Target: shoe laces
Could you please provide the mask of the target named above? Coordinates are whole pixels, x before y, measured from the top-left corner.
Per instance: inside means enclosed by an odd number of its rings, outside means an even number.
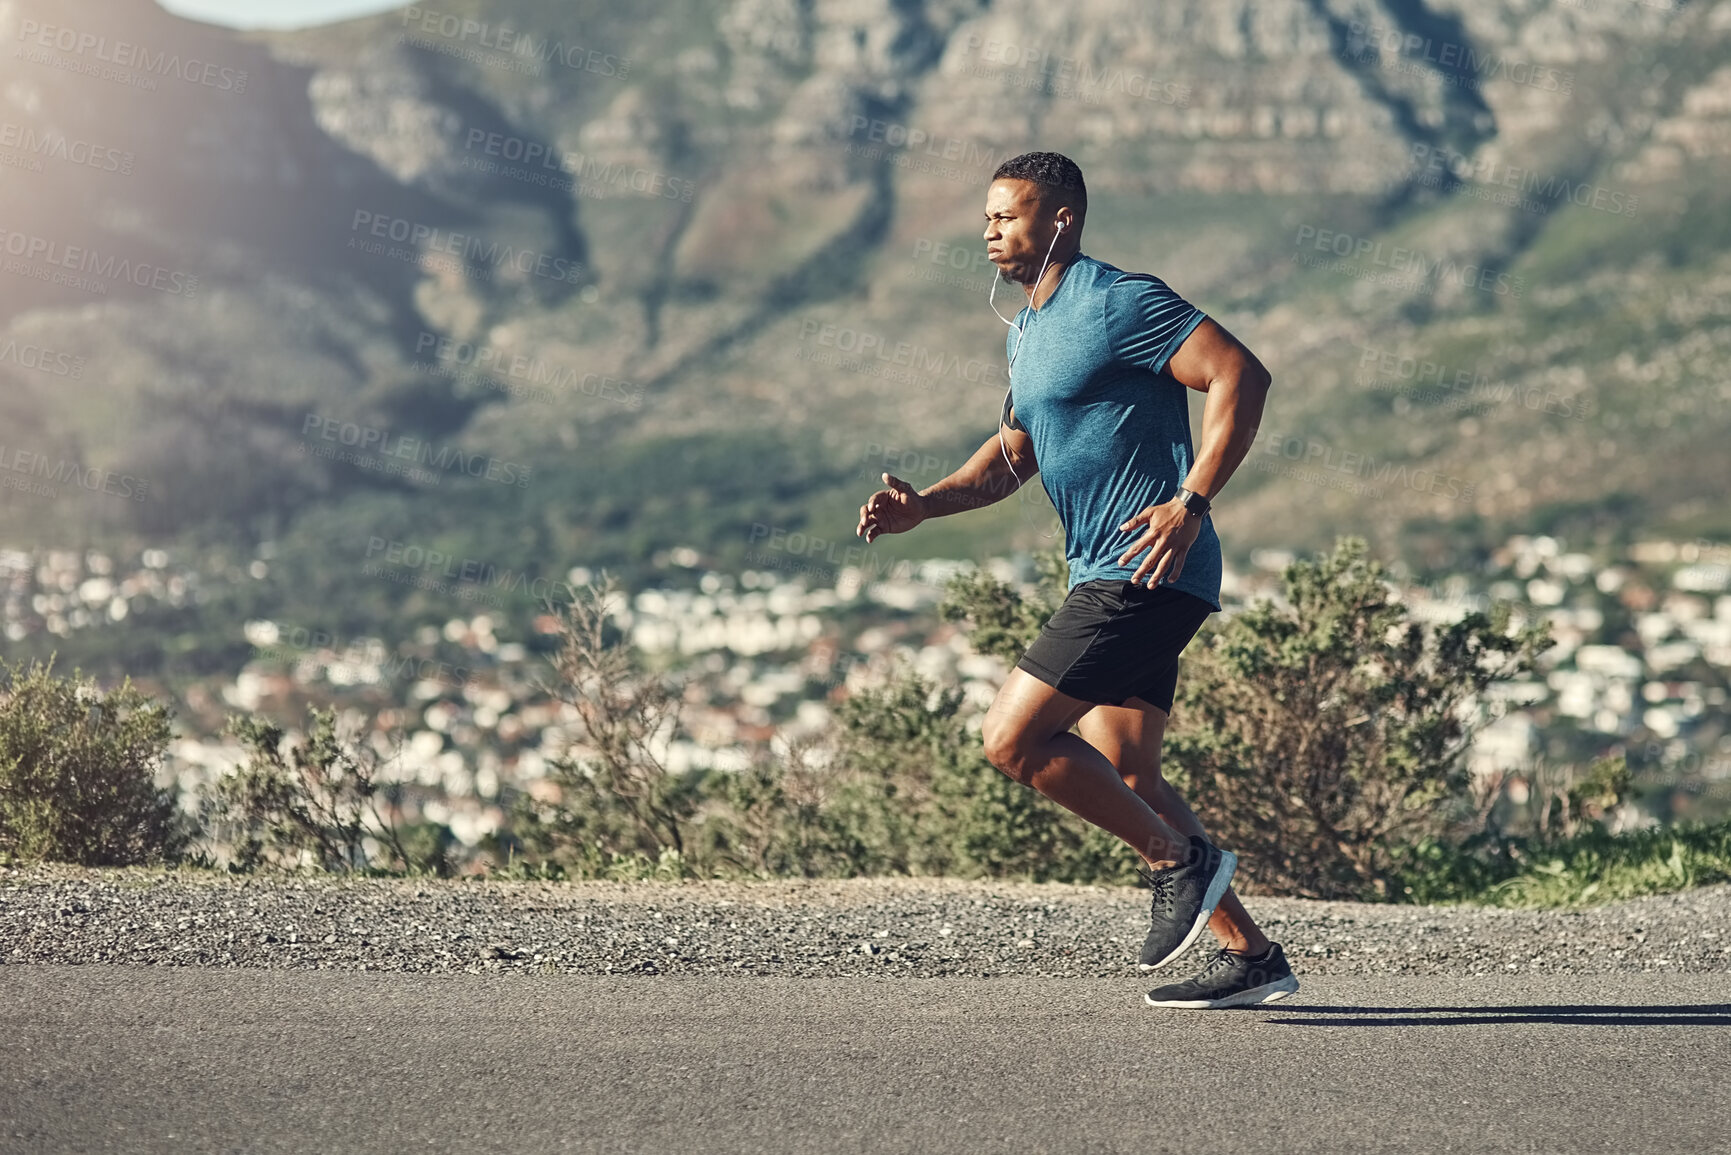
[[[1198,981],[1205,981],[1221,970],[1230,967],[1233,963],[1232,952],[1224,948],[1220,948],[1213,953],[1205,964],[1202,971],[1198,977]]]
[[[1143,878],[1148,884],[1152,895],[1151,902],[1152,909],[1170,911],[1174,904],[1173,887],[1176,872],[1172,869],[1161,870],[1157,871],[1144,869],[1141,873]]]

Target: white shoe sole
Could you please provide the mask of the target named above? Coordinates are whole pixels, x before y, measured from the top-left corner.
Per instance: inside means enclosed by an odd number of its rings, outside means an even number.
[[[1160,969],[1182,955],[1195,941],[1207,925],[1219,902],[1229,888],[1237,865],[1237,856],[1229,851],[1222,851],[1221,862],[1205,893],[1203,901],[1196,918],[1186,936],[1176,948],[1160,961],[1151,964],[1139,963],[1139,969],[1144,973]]]
[[[1175,1009],[1221,1009],[1257,1005],[1278,1001],[1297,991],[1300,987],[1296,976],[1288,975],[1274,982],[1214,1000],[1190,1000],[1158,1001],[1153,998],[1153,991],[1145,995],[1145,1002],[1152,1006]]]

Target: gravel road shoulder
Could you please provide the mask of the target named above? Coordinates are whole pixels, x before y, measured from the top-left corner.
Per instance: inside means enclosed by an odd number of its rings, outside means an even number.
[[[1146,893],[1134,888],[913,879],[739,883],[555,883],[325,878],[239,878],[211,873],[31,866],[0,869],[0,964],[103,963],[420,972],[934,977],[993,976],[1121,977],[1130,973],[1146,924]],[[1257,898],[1247,904],[1303,975],[1465,975],[1495,973],[1710,973],[1731,971],[1731,884],[1574,910],[1522,911],[1472,907],[1406,906]]]

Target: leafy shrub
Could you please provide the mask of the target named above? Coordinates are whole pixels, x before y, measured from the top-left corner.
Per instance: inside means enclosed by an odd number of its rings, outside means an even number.
[[[1478,813],[1471,842],[1526,836],[1538,843],[1574,837],[1596,824],[1602,825],[1629,795],[1633,777],[1622,754],[1596,759],[1583,770],[1575,765],[1553,763],[1541,756],[1516,769],[1498,770],[1475,783]],[[1515,803],[1509,792],[1516,780],[1526,783],[1528,797],[1523,805]]]
[[[980,737],[970,732],[958,711],[964,695],[960,688],[936,688],[918,675],[905,672],[882,689],[860,693],[843,703],[839,712],[841,764],[851,776],[837,800],[838,819],[871,872],[1027,878],[1036,881],[1126,881],[1134,877],[1135,854],[1116,839],[997,771],[985,757]]]
[[[511,829],[494,841],[506,872],[517,877],[743,877],[961,874],[1074,880],[1132,876],[1129,849],[994,770],[960,713],[961,690],[941,690],[906,671],[879,690],[862,692],[842,703],[831,731],[821,737],[780,744],[739,772],[672,771],[657,753],[658,743],[675,732],[680,696],[677,686],[645,670],[641,654],[606,624],[614,583],[605,578],[561,610],[553,694],[573,707],[581,724],[575,741],[582,754],[553,760],[548,778],[558,791],[558,802],[540,802],[523,792],[511,801]]]
[[[370,844],[384,848],[384,868],[449,876],[450,831],[443,828],[401,830],[382,816],[376,803],[382,787],[379,758],[369,747],[339,733],[335,710],[310,708],[308,731],[285,747],[285,731],[272,721],[256,717],[231,717],[229,727],[249,753],[247,762],[201,791],[200,812],[212,840],[229,847],[231,871],[248,872],[264,867],[293,870],[306,866],[333,872],[356,872],[378,867],[367,851]]]
[[[559,642],[552,661],[556,680],[542,689],[574,709],[581,725],[581,755],[567,754],[550,761],[548,778],[559,789],[559,803],[546,806],[521,793],[513,800],[510,854],[522,853],[530,867],[566,869],[584,877],[600,877],[628,862],[679,862],[681,870],[704,868],[694,857],[699,848],[689,844],[693,823],[704,800],[704,770],[672,771],[656,750],[677,728],[681,699],[679,688],[666,679],[643,669],[639,654],[607,624],[618,589],[614,578],[604,575],[569,602],[555,607]]]
[[[762,878],[782,876],[822,877],[859,874],[866,863],[866,852],[838,815],[837,800],[844,795],[846,777],[832,766],[832,753],[823,739],[804,737],[788,742],[782,750],[762,754],[741,772],[711,776],[705,789],[709,799],[702,822],[700,859],[729,874]]]
[[[1664,879],[1716,877],[1717,849],[1657,858],[1604,832],[1602,822],[1628,787],[1620,761],[1534,776],[1534,834],[1524,840],[1488,822],[1503,783],[1469,781],[1461,758],[1478,717],[1476,707],[1491,682],[1524,673],[1547,642],[1543,627],[1512,630],[1506,608],[1435,628],[1411,621],[1358,540],[1346,539],[1327,556],[1287,567],[1283,601],[1259,603],[1203,634],[1187,656],[1165,766],[1220,841],[1244,852],[1255,887],[1318,897],[1425,898],[1483,894],[1498,902],[1664,885]],[[498,839],[510,876],[643,878],[936,874],[1074,881],[1131,881],[1137,859],[1127,846],[992,769],[960,709],[964,694],[907,672],[842,702],[830,732],[761,757],[741,773],[673,772],[654,752],[677,723],[678,688],[647,671],[626,640],[604,628],[610,583],[565,610],[557,692],[582,719],[581,756],[555,763],[556,805],[519,797],[514,825]],[[1065,591],[1063,558],[1055,552],[1040,558],[1044,584],[1028,597],[978,571],[952,579],[939,614],[967,624],[978,649],[1012,660],[1031,642]],[[1614,867],[1625,882],[1595,882]]]
[[[26,860],[50,860],[97,866],[179,863],[192,836],[178,812],[174,793],[154,785],[171,737],[170,712],[126,681],[107,694],[76,670],[70,679],[53,675],[51,659],[47,666],[33,661],[28,669],[0,660],[0,854]]]
[[[965,624],[971,646],[979,653],[996,656],[1008,663],[1015,663],[1063,601],[1067,591],[1068,567],[1062,550],[1043,550],[1034,556],[1039,579],[1031,595],[1026,598],[982,569],[965,570],[948,581],[938,612],[943,620]]]
[[[1409,619],[1359,539],[1342,539],[1329,556],[1292,564],[1283,572],[1284,600],[1258,602],[1224,623],[1210,623],[1186,651],[1163,762],[1164,771],[1199,813],[1213,838],[1245,855],[1244,879],[1250,888],[1317,897],[1385,897],[1409,846],[1464,839],[1484,824],[1461,756],[1473,733],[1473,706],[1490,683],[1524,673],[1547,643],[1542,627],[1511,631],[1507,608],[1432,629]],[[1027,600],[986,574],[974,573],[952,580],[940,612],[946,619],[966,622],[975,648],[1013,661],[1037,634],[1065,589],[1061,557],[1042,557],[1043,585]],[[1601,805],[1611,782],[1595,782],[1559,804],[1564,817]]]
[[[1284,602],[1260,601],[1202,637],[1186,654],[1168,747],[1191,799],[1218,841],[1243,853],[1256,888],[1314,898],[1387,897],[1399,848],[1456,832],[1472,812],[1470,784],[1462,755],[1473,733],[1472,712],[1490,683],[1526,672],[1549,642],[1543,625],[1512,631],[1507,606],[1429,629],[1410,619],[1384,583],[1382,566],[1366,558],[1362,541],[1346,538],[1327,557],[1292,562],[1283,573]]]

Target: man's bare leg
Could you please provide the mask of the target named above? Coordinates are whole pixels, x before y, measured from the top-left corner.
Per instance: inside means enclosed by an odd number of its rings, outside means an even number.
[[[984,720],[983,736],[987,758],[1004,773],[1128,843],[1155,870],[1181,863],[1190,850],[1188,835],[1172,830],[1140,792],[1133,789],[1108,757],[1082,737],[1069,732],[1079,718],[1098,707],[1055,690],[1020,668],[1012,668]]]
[[[1135,696],[1119,707],[1098,705],[1081,716],[1076,726],[1082,738],[1112,762],[1128,788],[1149,805],[1169,828],[1185,836],[1208,837],[1196,815],[1161,774],[1161,748],[1169,713]],[[1235,892],[1229,889],[1220,902],[1208,925],[1224,948],[1257,957],[1267,950],[1270,942],[1250,917]]]

